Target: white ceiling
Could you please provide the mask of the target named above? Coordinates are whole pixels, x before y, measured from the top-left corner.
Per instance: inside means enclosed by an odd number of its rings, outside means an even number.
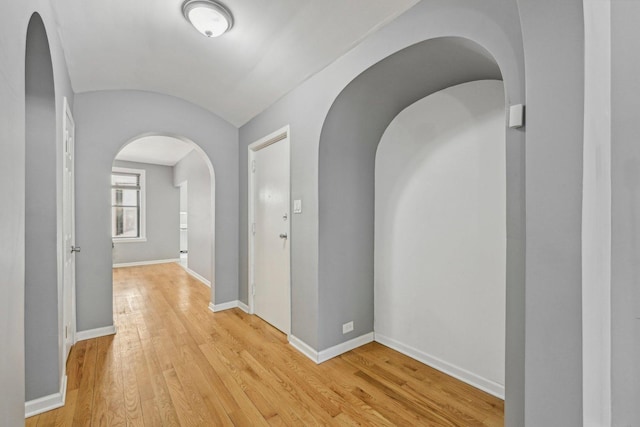
[[[194,149],[193,145],[173,137],[159,136],[147,136],[136,140],[125,146],[116,156],[116,160],[128,161],[155,164],[169,166],[173,166],[190,152]]]
[[[242,125],[265,109],[310,76],[319,71],[355,45],[367,35],[405,11],[420,0],[224,0],[234,17],[234,27],[220,38],[208,39],[197,32],[184,18],[181,11],[182,0],[55,0],[54,4],[74,92],[119,89],[132,89],[152,91],[176,96],[200,105],[237,126]]]

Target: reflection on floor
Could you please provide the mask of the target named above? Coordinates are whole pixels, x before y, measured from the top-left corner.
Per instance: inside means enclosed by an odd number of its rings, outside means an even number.
[[[188,266],[188,254],[186,253],[182,253],[181,251],[180,256],[180,265],[185,268],[189,267]]]
[[[117,335],[82,341],[73,347],[67,366],[68,383],[65,407],[29,418],[26,426],[75,425],[132,425],[161,426],[165,425],[246,426],[288,425],[293,426],[323,425],[414,426],[503,426],[503,402],[493,397],[377,343],[369,344],[319,365],[312,362],[287,343],[287,337],[260,319],[235,309],[212,314],[207,308],[210,290],[174,263],[114,269],[114,294]]]

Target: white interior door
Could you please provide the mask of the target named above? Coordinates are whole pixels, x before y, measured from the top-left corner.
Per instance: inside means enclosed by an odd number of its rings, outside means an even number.
[[[188,182],[185,182],[181,184],[179,188],[180,194],[180,240],[179,244],[180,248],[180,257],[186,259],[188,248]]]
[[[253,309],[256,314],[286,334],[290,333],[291,314],[290,291],[290,208],[289,141],[288,137],[261,148],[253,153],[252,171],[253,181],[253,245]]]
[[[65,363],[75,339],[75,253],[80,249],[75,247],[74,168],[74,159],[75,125],[68,105],[65,98],[65,114],[63,128],[64,132],[63,155],[64,162],[63,181],[63,298],[64,358]]]

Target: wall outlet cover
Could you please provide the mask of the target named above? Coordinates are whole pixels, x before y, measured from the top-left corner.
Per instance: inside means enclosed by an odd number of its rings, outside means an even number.
[[[343,330],[343,334],[345,334],[354,330],[354,326],[353,321],[350,321],[350,322],[343,324],[342,328]]]

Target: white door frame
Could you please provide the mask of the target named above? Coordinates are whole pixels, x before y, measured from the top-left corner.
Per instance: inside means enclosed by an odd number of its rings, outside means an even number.
[[[70,188],[71,194],[69,194],[70,202],[69,210],[65,210],[65,193],[67,189],[66,183],[68,179],[65,166],[66,163],[67,141],[70,135],[71,152],[75,153],[75,124],[71,110],[66,97],[64,97],[63,102],[62,153],[61,176],[62,186],[62,220],[60,225],[61,245],[60,267],[62,278],[61,282],[62,290],[61,294],[62,301],[59,307],[61,308],[61,326],[60,335],[62,344],[61,347],[61,360],[64,364],[62,369],[65,369],[68,352],[66,345],[68,337],[73,345],[76,341],[76,321],[75,260],[75,254],[71,254],[71,249],[65,240],[65,215],[71,215],[71,237],[70,242],[71,246],[75,246],[75,183],[71,182]],[[70,280],[71,284],[70,291],[70,300],[71,307],[67,307],[66,288],[67,279],[65,275],[66,271],[65,261],[69,254],[72,258],[72,271]],[[72,154],[72,182],[75,177],[75,154]],[[70,314],[70,319],[65,318],[68,311]]]
[[[273,144],[282,140],[290,139],[290,127],[287,125],[258,140],[248,146],[248,229],[248,264],[249,268],[248,275],[248,288],[249,314],[255,314],[254,307],[255,283],[255,275],[254,271],[255,255],[254,251],[255,243],[254,235],[255,211],[254,201],[255,197],[255,188],[253,168],[256,152]],[[289,268],[289,282],[291,291],[291,268]],[[291,242],[291,225],[290,224],[289,241]],[[289,176],[291,176],[289,164]],[[291,187],[288,192],[291,193]],[[288,256],[291,257],[291,251]],[[291,267],[291,259],[289,263]],[[291,224],[291,218],[289,223]]]

